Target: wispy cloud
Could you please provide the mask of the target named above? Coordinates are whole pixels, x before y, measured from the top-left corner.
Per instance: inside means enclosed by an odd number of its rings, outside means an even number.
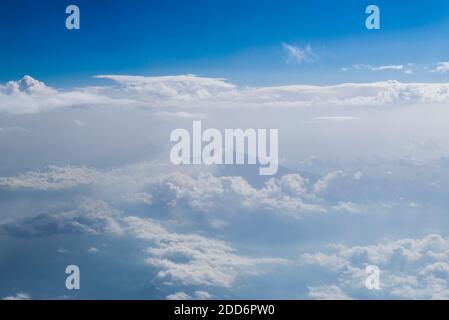
[[[24,293],[18,293],[17,295],[13,296],[8,296],[2,299],[5,300],[31,300],[31,298],[28,294]]]
[[[404,67],[403,65],[390,65],[374,66],[367,64],[357,64],[353,66],[354,68],[359,70],[361,69],[365,69],[373,71],[401,71],[405,68]]]
[[[309,45],[303,48],[290,44],[282,42],[282,47],[287,55],[287,62],[291,62],[299,64],[303,64],[311,62],[315,60],[316,56],[313,51],[311,46]]]
[[[328,286],[310,287],[308,288],[309,292],[308,294],[310,298],[318,300],[351,300],[351,297],[350,297],[343,292],[338,286],[332,285],[326,285]]]
[[[449,61],[445,61],[447,62],[439,62],[436,67],[432,70],[430,71],[432,72],[441,73],[445,73],[449,72]]]

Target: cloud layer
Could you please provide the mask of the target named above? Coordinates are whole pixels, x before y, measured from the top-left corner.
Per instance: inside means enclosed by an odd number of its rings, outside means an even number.
[[[366,276],[365,269],[366,265],[377,265],[381,271],[381,292],[384,297],[407,299],[449,299],[449,237],[432,234],[423,238],[413,239],[403,239],[366,246],[356,246],[350,247],[342,245],[329,245],[327,253],[318,252],[310,254],[304,254],[301,259],[304,263],[321,267],[328,273],[334,274],[335,283],[326,285],[326,290],[320,290],[318,294],[316,289],[311,290],[309,294],[311,298],[323,298],[327,296],[339,296],[343,294],[342,288],[357,295],[356,293],[364,290]]]
[[[242,88],[219,78],[207,78],[190,75],[155,77],[111,75],[100,75],[96,78],[113,80],[116,85],[79,88],[64,91],[48,87],[43,83],[28,76],[19,81],[12,81],[0,86],[0,111],[16,114],[36,113],[60,108],[95,107],[131,107],[180,109],[244,107],[295,107],[318,106],[384,106],[396,104],[441,103],[447,102],[449,98],[449,83],[402,83],[395,81],[390,81],[367,83],[349,83],[327,86],[293,85],[277,87]],[[180,116],[189,114],[184,111]]]

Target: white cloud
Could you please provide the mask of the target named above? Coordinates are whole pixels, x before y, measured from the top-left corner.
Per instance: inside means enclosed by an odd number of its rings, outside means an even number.
[[[449,62],[447,61],[445,62],[439,62],[435,68],[436,69],[431,70],[431,72],[441,73],[445,73],[449,72]]]
[[[153,202],[153,197],[151,194],[144,192],[139,192],[135,193],[127,194],[123,197],[125,201],[130,203],[139,204],[151,205]]]
[[[329,187],[331,183],[340,178],[345,176],[344,172],[340,170],[336,170],[338,171],[334,171],[327,174],[316,182],[313,187],[315,193],[322,193],[326,191]]]
[[[212,299],[212,295],[209,293],[205,291],[196,291],[195,294],[196,299],[201,300],[207,300]]]
[[[397,71],[401,71],[405,68],[404,67],[403,65],[390,65],[376,66],[372,66],[368,64],[357,64],[353,66],[354,68],[359,70],[361,69],[365,69],[373,71],[383,71],[387,70],[392,71],[390,70]]]
[[[346,266],[346,262],[344,258],[339,256],[335,254],[326,254],[319,252],[312,254],[307,253],[303,255],[302,256],[303,262],[307,263],[308,264],[317,265],[321,267],[326,268],[330,270],[339,270],[345,267]]]
[[[308,292],[309,297],[314,299],[321,300],[351,300],[352,298],[347,295],[338,287],[334,285],[328,285],[330,286],[309,287],[309,294]]]
[[[363,177],[363,173],[360,171],[358,171],[354,173],[354,178],[355,180],[359,180]]]
[[[165,298],[168,300],[192,300],[195,298],[197,300],[207,300],[212,298],[212,297],[208,292],[204,291],[196,291],[194,297],[193,299],[193,297],[189,295],[184,292],[179,292],[172,294],[169,295]]]
[[[311,62],[315,59],[315,55],[310,45],[308,45],[304,48],[301,48],[298,46],[293,45],[285,43],[282,43],[282,47],[286,53],[287,55],[287,62],[293,62],[298,64],[302,64]]]
[[[270,108],[320,106],[332,107],[337,106],[392,106],[405,104],[432,103],[444,103],[449,101],[449,83],[401,83],[397,81],[387,81],[368,83],[349,83],[327,86],[293,85],[274,87],[239,87],[220,78],[207,78],[190,75],[155,77],[112,75],[99,75],[98,78],[112,80],[118,85],[78,88],[64,91],[50,88],[41,82],[28,77],[16,82],[12,81],[0,86],[0,111],[17,114],[34,113],[72,107],[109,107],[158,109],[159,115],[186,118],[205,117],[205,113],[191,111],[200,108],[208,110],[215,108],[245,108],[266,107]],[[382,66],[376,68],[398,68],[400,66]],[[23,86],[22,82],[29,84]]]
[[[83,167],[60,167],[50,166],[40,171],[31,171],[11,177],[0,177],[0,189],[15,191],[26,189],[50,191],[67,190],[82,186],[88,186],[99,191],[112,201],[120,201],[139,204],[151,205],[160,203],[160,199],[164,199],[162,204],[171,208],[178,207],[206,213],[213,212],[222,214],[260,211],[267,212],[276,212],[296,217],[311,213],[325,213],[326,210],[312,192],[308,191],[309,181],[298,174],[290,174],[267,180],[261,188],[255,188],[244,178],[237,176],[218,176],[205,172],[190,174],[179,171],[170,173],[157,173],[158,166],[149,163],[142,163],[110,170],[99,170]]]
[[[384,65],[386,66],[371,67],[371,70],[376,71],[393,70],[403,70],[403,65]]]
[[[171,294],[166,297],[167,300],[192,300],[192,297],[189,295],[183,292],[176,292],[178,293]]]
[[[365,289],[364,282],[366,277],[365,270],[365,265],[377,265],[381,272],[380,284],[382,292],[395,298],[416,299],[449,299],[449,237],[444,237],[437,235],[430,235],[420,239],[405,239],[382,243],[377,245],[348,247],[343,245],[328,245],[329,254],[319,252],[312,254],[306,254],[302,256],[302,261],[307,264],[315,265],[325,268],[326,272],[332,272],[340,287],[344,287],[349,290]]]
[[[348,201],[348,202],[341,201],[332,207],[335,211],[342,212],[353,213],[357,213],[360,211],[359,207],[355,204],[351,202]]]
[[[240,214],[244,211],[271,211],[296,217],[311,213],[325,213],[326,211],[312,194],[308,193],[306,187],[309,182],[297,174],[285,175],[278,179],[272,178],[266,181],[263,187],[256,189],[241,177],[215,176],[209,173],[203,173],[193,177],[179,172],[163,176],[154,183],[154,188],[165,195],[165,199],[169,199],[170,206],[177,207],[186,206],[200,212],[234,212]]]
[[[259,274],[261,265],[273,265],[286,264],[286,260],[275,258],[250,258],[238,255],[230,245],[222,241],[216,240],[193,234],[187,235],[169,232],[153,220],[134,217],[125,217],[123,220],[129,233],[137,238],[154,242],[155,246],[146,249],[149,257],[145,262],[160,269],[158,278],[176,281],[186,285],[203,285],[227,287],[231,287],[238,276],[245,274]]]
[[[68,91],[57,90],[47,86],[43,83],[29,76],[24,76],[21,80],[8,82],[4,85],[0,85],[0,112],[4,111],[15,114],[25,114],[49,111],[55,109],[69,107],[77,107],[108,106],[134,104],[134,100],[129,100],[118,97],[113,98],[93,91],[89,88],[79,89]]]
[[[46,236],[56,234],[92,234],[107,233],[115,235],[119,235],[123,233],[122,229],[117,219],[120,215],[120,212],[112,208],[103,201],[97,200],[86,200],[79,205],[77,209],[69,211],[44,214],[40,214],[36,216],[19,219],[4,221],[0,223],[0,232],[8,235],[28,237],[37,236]]]
[[[24,293],[19,293],[14,296],[8,296],[2,299],[5,300],[31,300],[31,298],[28,294]]]
[[[136,238],[149,243],[146,251],[148,255],[146,263],[160,270],[158,274],[158,278],[188,285],[205,285],[227,287],[231,287],[237,278],[243,275],[255,275],[263,272],[266,268],[287,263],[285,259],[273,258],[251,258],[237,254],[231,245],[223,241],[212,239],[196,234],[183,234],[172,232],[162,226],[160,221],[129,216],[125,216],[122,212],[111,207],[104,201],[87,199],[75,209],[61,212],[42,214],[36,216],[4,221],[0,223],[0,233],[10,236],[25,237],[48,236],[59,234],[108,234],[114,236],[126,236]],[[294,194],[302,191],[303,187],[298,179],[290,178],[284,182],[288,192]],[[205,293],[200,292],[194,296],[199,299],[208,297]],[[90,247],[87,252],[92,253],[98,252],[97,247]],[[39,178],[37,183],[40,187],[43,183]],[[46,191],[54,189],[45,186]],[[72,175],[66,171],[58,171],[67,174]]]
[[[181,101],[199,100],[213,98],[216,94],[220,95],[231,92],[235,89],[235,85],[228,83],[223,78],[212,78],[198,77],[194,75],[163,76],[159,77],[131,76],[117,75],[98,75],[96,78],[113,80],[121,85],[120,92],[126,92],[138,97],[149,103],[153,101],[158,101],[170,99],[174,99]]]
[[[77,167],[69,166],[65,167],[50,166],[40,171],[32,171],[24,173],[14,177],[0,177],[0,188],[13,189],[11,190],[22,189],[27,189],[42,190],[46,191],[51,190],[58,190],[69,189],[75,187],[92,183],[99,177],[100,172],[96,170],[92,170],[85,167]]]

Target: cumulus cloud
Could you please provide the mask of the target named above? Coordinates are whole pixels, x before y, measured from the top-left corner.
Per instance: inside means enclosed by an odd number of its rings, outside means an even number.
[[[153,189],[163,193],[170,206],[175,207],[186,206],[201,212],[228,212],[232,211],[240,213],[244,211],[272,211],[297,217],[309,213],[322,213],[327,212],[315,198],[313,194],[309,193],[306,188],[308,181],[297,174],[285,175],[279,178],[272,178],[266,181],[263,187],[258,189],[254,187],[241,177],[235,176],[215,176],[210,173],[202,173],[195,177],[180,172],[162,176],[155,180]]]
[[[160,115],[188,118],[205,116],[204,112],[191,111],[202,107],[208,110],[212,108],[298,107],[317,106],[388,106],[407,104],[430,103],[443,103],[449,101],[449,83],[401,83],[397,81],[387,81],[368,83],[346,83],[328,86],[292,85],[276,87],[239,87],[220,78],[208,78],[190,75],[155,77],[112,75],[99,75],[98,78],[111,80],[117,85],[108,85],[61,90],[48,87],[43,83],[28,76],[19,81],[12,81],[0,86],[0,111],[17,114],[34,113],[72,107],[114,107],[129,108],[135,107],[159,110]],[[397,68],[400,66],[384,66],[379,68]]]
[[[0,223],[0,234],[18,237],[28,237],[49,236],[57,234],[107,234],[113,236],[123,236],[135,238],[148,243],[146,263],[160,270],[158,274],[158,278],[188,285],[205,285],[230,288],[237,278],[243,275],[256,275],[264,271],[265,267],[286,264],[286,260],[278,258],[251,258],[237,254],[232,246],[226,242],[195,234],[184,234],[173,232],[162,226],[160,221],[125,215],[121,212],[112,208],[103,201],[87,201],[75,210],[60,213],[42,214],[33,217],[11,220]],[[209,296],[204,292],[197,292],[194,297],[205,299]],[[92,247],[87,250],[88,253],[95,253],[99,251],[96,247]],[[59,250],[61,254],[67,250]]]
[[[125,202],[129,203],[150,205],[153,201],[153,196],[149,193],[142,190],[153,178],[159,170],[164,168],[153,163],[144,161],[135,164],[107,170],[92,168],[81,166],[66,166],[62,167],[54,166],[48,166],[40,170],[24,172],[15,176],[4,177],[0,177],[0,190],[11,192],[17,192],[29,190],[53,192],[51,191],[70,191],[77,188],[90,187],[100,192],[103,197],[117,201]]]
[[[432,234],[420,239],[404,239],[367,246],[358,246],[350,247],[342,245],[328,245],[328,253],[319,252],[311,254],[303,254],[302,259],[303,263],[319,266],[329,272],[333,273],[338,286],[354,292],[358,289],[364,289],[364,283],[366,278],[365,269],[366,265],[375,265],[379,267],[381,272],[380,284],[382,292],[388,297],[410,299],[449,299],[449,237]]]
[[[65,167],[49,166],[40,171],[32,171],[20,174],[18,176],[10,177],[0,177],[0,188],[12,190],[23,189],[41,190],[45,191],[70,189],[82,185],[86,185],[96,181],[101,173],[97,170],[92,170],[85,167],[79,167],[69,166]]]
[[[5,234],[13,236],[26,237],[45,236],[59,234],[93,234],[106,233],[118,235],[123,233],[121,226],[117,220],[120,214],[118,211],[112,208],[104,202],[99,200],[87,200],[83,203],[81,203],[77,209],[69,211],[44,214],[40,214],[32,217],[28,217],[20,219],[14,219],[0,222],[0,234]]]
[[[250,258],[236,254],[230,245],[222,241],[216,240],[193,234],[187,235],[169,232],[154,220],[135,217],[125,217],[123,220],[129,233],[140,239],[151,241],[156,245],[147,249],[149,257],[145,262],[160,269],[157,277],[190,285],[203,285],[231,287],[237,277],[243,274],[259,274],[261,265],[275,265],[288,263],[285,259],[273,258]]]
[[[8,82],[4,85],[0,85],[0,111],[16,114],[25,114],[42,112],[67,107],[86,107],[99,106],[130,105],[135,104],[133,100],[123,99],[119,97],[113,98],[101,93],[95,92],[89,88],[76,89],[65,91],[59,90],[49,87],[42,82],[35,79],[30,76],[24,76],[21,80]]]
[[[240,275],[256,275],[266,267],[287,263],[284,259],[272,258],[251,258],[237,254],[232,246],[226,242],[209,238],[195,234],[182,234],[170,231],[157,220],[128,216],[123,211],[115,209],[104,200],[87,198],[71,210],[61,210],[54,209],[50,212],[29,217],[10,219],[0,222],[0,234],[17,237],[34,237],[67,234],[84,234],[122,236],[135,238],[148,243],[146,263],[160,270],[158,274],[159,279],[191,285],[204,285],[230,287]],[[230,199],[235,199],[237,208],[263,208],[269,206],[273,208],[285,208],[300,213],[305,209],[300,197],[307,196],[306,182],[300,175],[286,175],[278,179],[271,179],[262,189],[256,189],[241,177],[217,177],[207,173],[201,173],[195,177],[182,172],[154,174],[154,168],[149,170],[150,164],[146,163],[122,168],[107,170],[98,170],[81,167],[49,167],[45,170],[24,173],[15,177],[2,178],[2,187],[9,192],[17,192],[30,189],[51,192],[89,185],[95,194],[102,195],[105,187],[114,184],[114,194],[122,194],[121,201],[130,201],[151,205],[160,199],[172,206],[182,207],[183,205],[207,212],[214,212],[219,209],[229,207]],[[95,246],[87,250],[92,253],[99,251]],[[196,298],[206,298],[206,294],[198,294]]]
[[[297,217],[312,213],[324,213],[328,210],[322,206],[321,200],[316,198],[309,185],[309,181],[298,174],[289,174],[276,178],[268,179],[262,187],[256,188],[243,178],[238,176],[216,176],[211,173],[203,172],[198,174],[179,171],[164,173],[156,173],[158,167],[148,163],[141,163],[125,167],[108,170],[100,170],[83,167],[61,167],[51,166],[39,171],[31,171],[11,177],[0,177],[0,189],[14,191],[30,189],[48,191],[67,190],[82,186],[88,186],[102,193],[105,197],[114,201],[150,205],[162,205],[168,208],[183,208],[206,213],[216,212],[229,213],[254,212],[258,211],[279,213]],[[321,187],[314,186],[314,189],[325,189],[324,183],[330,183],[331,177],[326,177]]]

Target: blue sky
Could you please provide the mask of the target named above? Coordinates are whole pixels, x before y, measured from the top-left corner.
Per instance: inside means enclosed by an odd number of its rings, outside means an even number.
[[[0,298],[62,299],[129,298],[144,299],[233,299],[449,299],[449,228],[447,192],[449,185],[449,40],[449,3],[445,1],[376,1],[381,13],[381,30],[365,29],[367,1],[91,1],[75,1],[81,11],[81,30],[65,30],[67,1],[4,1],[0,4]],[[261,176],[255,165],[175,165],[170,161],[171,133],[176,129],[190,130],[195,119],[205,128],[223,129],[238,128],[279,129],[279,169],[274,176]],[[81,268],[81,289],[75,292],[65,288],[65,266],[75,264]],[[365,266],[376,265],[381,269],[381,289],[372,291],[365,288]]]
[[[107,5],[96,1],[77,1],[81,11],[82,28],[78,31],[65,30],[65,8],[70,1],[42,1],[3,1],[0,5],[0,35],[3,41],[0,57],[1,80],[6,81],[30,74],[52,84],[65,85],[78,81],[88,82],[90,77],[96,74],[126,73],[131,74],[156,75],[190,73],[205,76],[221,76],[243,85],[284,84],[291,81],[313,83],[339,83],[344,79],[353,81],[376,80],[378,75],[371,77],[358,73],[342,75],[340,68],[358,64],[384,65],[412,63],[430,64],[442,61],[448,53],[449,21],[447,14],[449,7],[448,1],[433,1],[431,6],[423,6],[421,2],[393,1],[376,1],[381,9],[381,31],[369,31],[364,27],[366,1],[350,1],[339,3],[331,1],[198,1],[191,3],[175,1],[109,1]],[[313,66],[286,64],[281,46],[283,42],[301,46],[310,45],[319,57]],[[440,77],[433,75],[416,75],[403,80],[424,79],[438,81]]]

